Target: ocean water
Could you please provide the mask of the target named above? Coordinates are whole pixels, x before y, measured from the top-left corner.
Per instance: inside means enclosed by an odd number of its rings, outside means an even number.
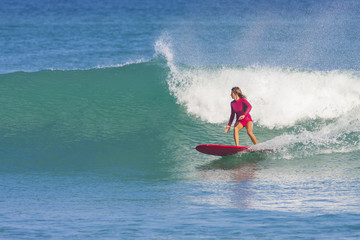
[[[360,239],[360,69],[360,3],[356,1],[187,1],[183,0],[131,1],[1,0],[0,8],[0,239]],[[223,132],[230,114],[230,88],[240,86],[253,107],[254,132],[260,143],[252,148],[273,148],[275,153],[248,153],[225,157],[208,156],[195,151],[198,144],[233,144],[232,134]],[[244,130],[240,132],[240,145],[252,145]]]

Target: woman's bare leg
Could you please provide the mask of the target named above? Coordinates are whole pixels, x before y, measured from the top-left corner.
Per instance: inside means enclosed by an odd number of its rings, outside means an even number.
[[[253,131],[253,122],[249,121],[251,122],[247,122],[246,126],[247,132],[253,143],[254,144],[256,145],[258,143],[256,138],[255,135],[254,136],[252,129]]]
[[[238,123],[234,128],[234,138],[236,146],[239,146],[239,132],[243,127],[244,126],[240,123]]]

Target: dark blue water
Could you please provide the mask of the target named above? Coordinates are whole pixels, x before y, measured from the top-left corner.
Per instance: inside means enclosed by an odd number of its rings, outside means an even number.
[[[250,65],[255,64],[328,70],[337,69],[358,69],[359,61],[357,55],[360,47],[359,38],[359,5],[357,1],[302,1],[244,1],[240,2],[226,1],[104,1],[34,1],[28,2],[20,0],[11,1],[3,0],[0,9],[2,13],[0,17],[2,55],[0,72],[27,71],[36,71],[44,69],[87,69],[96,67],[115,66],[125,63],[151,59],[155,53],[153,44],[164,34],[171,37],[177,61],[193,65],[221,64]]]
[[[19,1],[3,0],[0,6],[0,238],[5,239],[319,239],[358,239],[360,235],[360,120],[360,75],[359,68],[360,34],[359,3],[355,1],[139,1]],[[229,118],[230,88],[240,85],[253,107],[254,132],[260,143],[257,148],[273,148],[275,153],[253,153],[220,158],[199,153],[194,149],[197,144],[233,144],[232,133],[224,134],[223,129]],[[243,130],[240,134],[240,145],[251,145],[249,137]]]

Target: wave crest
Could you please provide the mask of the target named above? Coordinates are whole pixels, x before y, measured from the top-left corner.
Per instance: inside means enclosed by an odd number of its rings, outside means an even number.
[[[242,67],[234,66],[198,67],[177,66],[174,62],[171,48],[166,41],[158,40],[156,50],[158,54],[162,54],[167,58],[170,71],[167,81],[170,91],[176,98],[179,103],[185,106],[189,114],[197,116],[202,120],[211,123],[222,123],[227,121],[230,113],[230,89],[234,86],[239,86],[248,98],[253,107],[251,114],[253,118],[258,124],[270,128],[277,128],[293,126],[299,121],[314,119],[336,119],[360,107],[360,73],[353,71],[312,71],[308,70],[257,66]]]

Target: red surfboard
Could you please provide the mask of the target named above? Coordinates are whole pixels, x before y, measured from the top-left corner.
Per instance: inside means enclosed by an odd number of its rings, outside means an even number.
[[[220,156],[234,155],[240,152],[267,152],[265,151],[273,152],[273,150],[271,149],[264,149],[254,150],[249,148],[251,147],[239,146],[219,145],[203,144],[205,145],[198,145],[196,148],[197,151],[207,154],[211,155]]]

